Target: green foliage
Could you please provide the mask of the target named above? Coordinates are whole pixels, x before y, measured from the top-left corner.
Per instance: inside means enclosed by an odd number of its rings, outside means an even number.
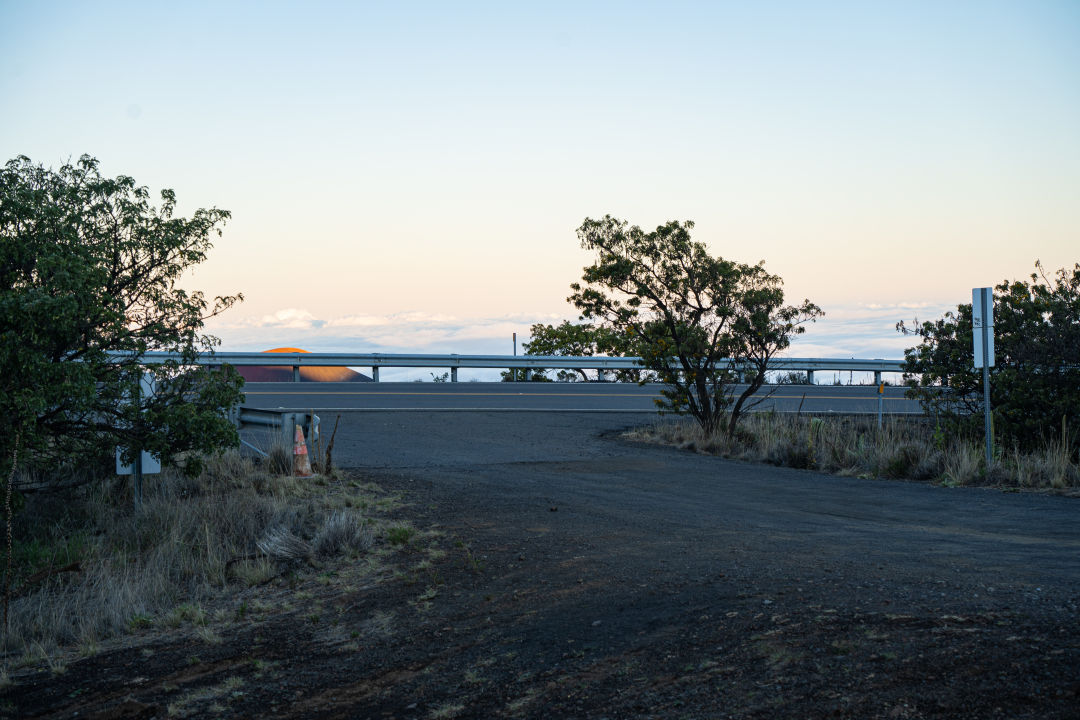
[[[531,339],[523,345],[526,355],[585,357],[602,356],[637,357],[637,350],[628,338],[603,325],[590,323],[573,323],[565,321],[559,325],[535,324],[530,329]],[[655,379],[653,374],[643,370],[619,370],[614,373],[616,381],[647,382]],[[589,381],[589,377],[584,369],[558,370],[556,377],[559,381]],[[540,379],[547,380],[546,372],[533,370],[531,379],[536,379],[536,372],[542,373]],[[505,381],[512,373],[503,373]]]
[[[1064,427],[1075,434],[1080,414],[1080,263],[1071,270],[1061,269],[1049,279],[1039,263],[1028,281],[1003,282],[994,288],[995,366],[990,369],[992,407],[995,432],[1000,443],[1031,450],[1061,436]],[[907,395],[919,399],[928,412],[937,415],[950,432],[982,433],[982,372],[973,368],[972,305],[962,304],[942,318],[909,327],[900,322],[897,330],[919,336],[921,343],[905,352]]]
[[[13,554],[14,582],[17,584],[36,573],[54,568],[59,568],[81,560],[87,548],[87,539],[84,532],[76,532],[61,538],[33,538],[26,540],[17,539],[13,541],[12,550]]]
[[[388,528],[386,532],[387,541],[392,545],[407,545],[412,541],[415,536],[415,530],[409,526],[403,525],[395,525]]]
[[[531,339],[522,345],[525,355],[554,356],[591,356],[595,354],[595,343],[591,335],[591,326],[565,322],[558,326],[539,323],[533,325],[530,330]],[[549,371],[542,368],[532,368],[527,370],[511,369],[501,373],[501,380],[505,382],[513,381],[551,382],[552,378],[548,375]],[[581,381],[587,381],[588,377],[582,369],[574,371],[559,370],[556,377],[561,381],[570,381],[576,379],[579,374]]]
[[[751,406],[747,403],[764,382],[769,361],[789,345],[791,336],[804,332],[803,325],[822,315],[820,308],[806,300],[799,306],[785,306],[781,278],[766,272],[762,264],[748,265],[711,256],[704,244],[690,240],[691,222],[670,222],[649,233],[607,215],[601,220],[586,219],[577,233],[583,247],[597,252],[596,262],[584,269],[583,282],[573,284],[570,300],[582,313],[583,319],[596,321],[637,351],[645,367],[667,386],[659,403],[663,410],[692,415],[709,433],[727,416],[727,433],[733,436],[741,412]],[[747,374],[747,387],[735,398],[733,386],[741,373]]]
[[[131,632],[134,632],[151,627],[153,624],[153,618],[145,613],[136,613],[131,616],[128,622],[128,627]]]
[[[232,306],[241,296],[218,297],[210,304],[200,292],[190,293],[176,286],[183,273],[206,258],[211,238],[231,215],[217,208],[197,210],[190,218],[174,217],[175,194],[163,189],[159,208],[151,205],[148,190],[129,177],[103,178],[95,159],[85,156],[54,171],[19,156],[0,169],[0,412],[9,424],[23,429],[23,445],[35,462],[64,461],[80,464],[110,455],[115,444],[148,449],[168,464],[187,451],[212,451],[237,443],[237,434],[222,412],[240,400],[242,380],[232,367],[191,369],[175,362],[151,368],[157,390],[137,404],[130,401],[143,369],[134,358],[111,355],[156,350],[177,352],[186,362],[217,344],[217,339],[200,334],[204,320]],[[11,432],[0,435],[0,452],[10,456]],[[189,454],[185,462],[195,470],[198,454]]]
[[[522,345],[526,355],[553,356],[573,356],[584,357],[598,354],[595,329],[591,324],[576,324],[565,321],[557,326],[539,323],[532,326],[530,330],[531,339]],[[558,379],[566,381],[580,378],[581,381],[588,381],[588,377],[583,369],[577,369],[572,371],[560,370],[557,375]],[[546,378],[546,372],[533,370],[530,375],[533,380],[538,375]]]
[[[531,368],[527,369],[510,369],[500,372],[500,382],[552,382],[552,378],[547,375],[548,371],[542,368]]]

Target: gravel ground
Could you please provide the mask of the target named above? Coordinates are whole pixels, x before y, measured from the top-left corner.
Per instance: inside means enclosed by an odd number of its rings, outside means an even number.
[[[473,413],[449,423],[404,413],[373,424],[354,416],[334,453],[356,478],[373,481],[400,502],[396,511],[422,532],[406,547],[385,548],[385,571],[362,576],[345,567],[303,574],[257,590],[263,613],[220,625],[214,641],[189,629],[127,638],[55,672],[26,673],[2,691],[3,711],[19,717],[163,717],[167,716],[441,718],[459,717],[702,718],[842,717],[859,718],[1080,718],[1080,505],[1071,497],[845,478],[740,463],[625,442],[611,432],[634,419],[545,415],[525,419]]]

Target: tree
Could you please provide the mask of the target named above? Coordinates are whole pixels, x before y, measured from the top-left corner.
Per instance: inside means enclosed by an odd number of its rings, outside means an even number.
[[[632,344],[627,342],[625,337],[605,326],[591,323],[574,323],[565,321],[559,325],[535,324],[530,329],[531,338],[523,345],[526,355],[584,357],[602,356],[625,357],[636,357],[637,353]],[[614,370],[615,380],[626,382],[647,382],[653,380],[653,374],[641,369]],[[571,370],[559,370],[556,377],[561,381],[589,381],[589,377],[583,368]]]
[[[576,324],[565,321],[557,326],[539,323],[532,326],[530,330],[531,339],[522,346],[527,355],[587,357],[597,355],[597,339],[594,327],[588,324]],[[576,369],[572,371],[559,371],[558,376],[560,380],[573,380],[573,373],[577,373],[582,381],[588,381],[588,377],[583,369]]]
[[[797,306],[785,306],[781,278],[766,272],[762,263],[747,265],[711,256],[704,244],[690,240],[691,222],[670,222],[649,233],[607,215],[601,220],[586,219],[577,233],[583,247],[597,252],[596,262],[584,269],[583,282],[573,284],[569,300],[581,311],[583,319],[598,322],[638,350],[645,367],[667,386],[659,403],[663,410],[690,414],[710,433],[719,428],[726,415],[728,435],[734,435],[741,413],[755,403],[751,399],[764,383],[769,361],[789,345],[791,336],[805,332],[804,324],[824,314],[819,307],[807,301]],[[733,387],[741,375],[747,375],[748,385],[736,398]]]
[[[547,375],[548,370],[543,368],[524,368],[520,369],[509,369],[500,372],[500,382],[552,382],[552,378]]]
[[[1025,281],[1004,281],[994,288],[994,366],[990,369],[991,401],[995,432],[999,440],[1028,450],[1063,432],[1076,434],[1080,409],[1080,263],[1071,270],[1059,269],[1050,279],[1038,262],[1034,273]],[[982,372],[973,368],[972,305],[963,303],[942,318],[909,327],[901,321],[897,330],[920,337],[920,344],[905,351],[905,380],[909,387],[908,396],[920,399],[925,409],[957,432],[981,432],[983,396]]]
[[[188,369],[185,364],[217,344],[217,339],[201,333],[204,321],[232,306],[241,296],[216,297],[210,304],[200,292],[189,293],[175,284],[186,269],[202,262],[230,213],[216,208],[197,210],[190,218],[174,217],[175,194],[163,189],[160,207],[151,206],[148,190],[129,177],[103,178],[95,159],[85,156],[56,170],[47,169],[21,156],[8,162],[0,173],[0,411],[11,428],[21,428],[24,449],[37,461],[75,460],[82,463],[111,454],[114,445],[146,449],[171,464],[188,451],[210,452],[239,441],[224,411],[242,399],[242,380],[232,367]],[[135,356],[150,350],[180,352],[184,362],[143,368]],[[154,394],[135,403],[130,400],[143,372],[151,372],[157,384]],[[194,471],[199,465],[198,453],[188,453],[183,466]],[[11,456],[11,433],[5,433],[0,442],[4,456]]]
[[[558,326],[540,323],[532,325],[530,329],[530,340],[522,344],[525,355],[552,356],[589,357],[603,353],[599,346],[604,341],[605,331],[590,324],[573,323],[565,321]],[[558,370],[557,379],[561,381],[572,381],[578,379],[588,382],[589,378],[584,369]],[[528,377],[533,380],[549,380],[544,369],[531,369]],[[505,371],[503,380],[512,379],[512,373]]]

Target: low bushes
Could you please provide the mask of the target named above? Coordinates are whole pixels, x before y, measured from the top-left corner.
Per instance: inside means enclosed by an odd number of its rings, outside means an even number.
[[[77,645],[88,652],[102,639],[156,625],[198,624],[204,613],[183,611],[275,578],[300,563],[314,564],[338,556],[359,556],[374,543],[373,521],[360,509],[375,506],[369,487],[271,474],[251,460],[232,453],[208,461],[201,475],[193,479],[172,471],[145,478],[142,507],[133,511],[129,480],[118,478],[77,487],[30,494],[15,519],[13,568],[8,623],[0,645],[6,665],[18,662],[20,652],[27,663],[59,646]]]
[[[698,423],[684,421],[664,422],[629,432],[627,437],[641,441],[673,445],[694,451],[731,458],[845,475],[935,481],[948,485],[986,483],[1028,488],[1080,488],[1080,473],[1074,449],[1069,446],[1067,435],[1034,451],[998,450],[994,465],[986,472],[981,436],[974,439],[948,435],[923,418],[891,418],[879,430],[875,418],[849,417],[813,417],[764,413],[749,414],[734,439],[721,432],[705,434]]]

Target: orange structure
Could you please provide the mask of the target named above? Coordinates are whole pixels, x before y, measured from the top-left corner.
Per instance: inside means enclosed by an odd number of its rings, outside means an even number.
[[[299,477],[311,477],[313,473],[304,436],[303,431],[300,425],[295,425],[295,434],[293,456],[293,464],[294,476]]]
[[[345,367],[300,367],[300,381],[305,382],[365,382],[372,381],[369,377]],[[246,382],[289,382],[293,380],[292,368],[283,366],[240,366],[236,368]],[[305,353],[310,352],[302,349],[286,347],[263,351],[269,353]]]

